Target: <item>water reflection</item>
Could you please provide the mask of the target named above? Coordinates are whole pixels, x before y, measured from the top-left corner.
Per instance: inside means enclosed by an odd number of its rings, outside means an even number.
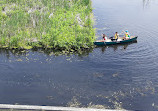
[[[148,7],[151,1],[152,0],[143,0],[143,7],[144,9]]]
[[[137,41],[135,41],[131,43],[121,44],[115,45],[103,46],[99,46],[95,47],[101,49],[102,53],[106,52],[107,48],[113,48],[114,52],[115,51],[119,50],[117,49],[126,50],[128,46],[132,44],[137,43]]]
[[[26,50],[21,50],[11,49],[13,50],[9,49],[0,49],[0,54],[6,56],[4,57],[10,58],[12,56],[25,56],[26,55],[28,51]]]
[[[11,56],[17,57],[24,56],[28,56],[26,55],[30,52],[34,53],[36,52],[44,54],[48,56],[53,56],[51,55],[57,56],[62,55],[66,55],[68,56],[73,54],[74,55],[78,55],[80,57],[88,56],[90,52],[91,53],[93,50],[93,48],[87,49],[82,50],[82,49],[78,51],[74,52],[73,51],[71,52],[61,51],[63,52],[51,49],[37,48],[39,49],[35,48],[30,50],[26,50],[12,49],[5,49],[1,48],[0,50],[0,54],[3,55],[9,59]]]

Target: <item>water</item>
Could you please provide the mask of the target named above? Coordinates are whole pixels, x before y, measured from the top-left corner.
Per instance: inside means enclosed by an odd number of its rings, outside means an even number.
[[[158,1],[154,0],[106,0],[93,0],[94,16],[96,20],[95,24],[97,35],[99,40],[102,33],[105,33],[108,37],[113,36],[116,31],[120,33],[123,30],[128,29],[131,35],[138,35],[138,42],[129,44],[95,48],[92,52],[87,52],[82,55],[75,55],[64,56],[66,55],[54,56],[52,51],[46,52],[41,50],[37,51],[24,51],[18,52],[14,50],[0,50],[0,103],[7,104],[18,104],[41,105],[69,106],[90,107],[100,107],[116,109],[147,110],[158,110],[158,61],[158,42],[157,44],[158,38],[157,36],[158,32],[158,12],[157,14],[158,6]]]

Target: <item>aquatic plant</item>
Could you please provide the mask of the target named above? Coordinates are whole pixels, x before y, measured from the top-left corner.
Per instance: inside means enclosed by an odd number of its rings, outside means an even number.
[[[95,39],[95,29],[93,29],[92,11],[91,0],[2,0],[4,1],[0,1],[0,47],[16,48],[23,49],[27,49],[35,47],[53,48],[54,49],[61,50],[65,50],[69,51],[73,49],[74,50],[79,50],[83,48],[88,48],[93,47],[93,42]]]

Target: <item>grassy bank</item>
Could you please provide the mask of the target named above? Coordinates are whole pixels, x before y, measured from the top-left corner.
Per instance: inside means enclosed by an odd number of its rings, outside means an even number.
[[[38,47],[51,48],[62,50],[78,50],[82,48],[89,48],[93,46],[93,42],[95,39],[95,30],[93,29],[92,14],[91,0],[2,0],[4,1],[0,1],[0,47],[25,49],[29,49],[34,47]]]

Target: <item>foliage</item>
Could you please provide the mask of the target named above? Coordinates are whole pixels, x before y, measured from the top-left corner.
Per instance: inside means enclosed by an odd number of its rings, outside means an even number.
[[[92,12],[91,4],[91,0],[2,0],[4,1],[0,1],[0,47],[17,48],[27,48],[38,47],[51,48],[63,50],[70,50],[72,49],[77,50],[83,48],[89,48],[93,46],[93,42],[95,39],[95,30],[93,29]]]

